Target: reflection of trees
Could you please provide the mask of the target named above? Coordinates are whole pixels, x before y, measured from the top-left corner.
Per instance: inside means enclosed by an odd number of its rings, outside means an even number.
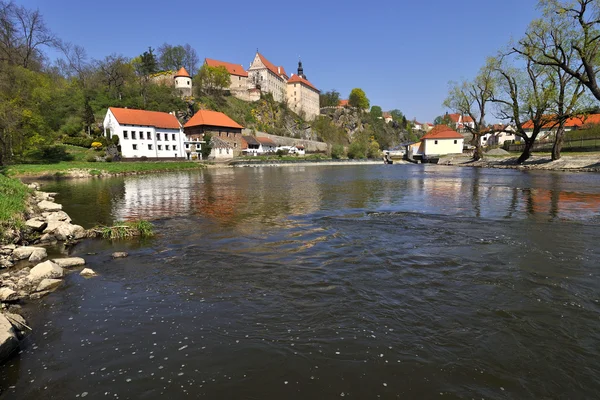
[[[71,217],[74,222],[87,228],[100,224],[111,224],[114,218],[113,211],[113,205],[116,201],[124,199],[125,193],[124,178],[104,178],[99,179],[63,180],[54,182],[44,186],[44,190],[58,193],[56,200],[63,205],[63,210]]]

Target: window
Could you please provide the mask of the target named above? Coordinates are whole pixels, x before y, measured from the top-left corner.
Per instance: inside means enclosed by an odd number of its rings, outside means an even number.
[[[237,143],[235,141],[234,144],[234,148],[237,147]]]
[[[148,150],[152,150],[153,146],[152,148],[152,144],[148,144]]]
[[[146,132],[147,134],[147,139],[150,140],[151,140],[151,132]]]
[[[166,145],[165,148],[165,150],[168,150],[166,151],[170,150],[170,146],[168,145]]]
[[[177,146],[175,145],[173,145],[173,150],[177,150]]]
[[[188,79],[187,84],[190,85],[190,81]]]
[[[123,137],[124,139],[128,139],[128,131],[123,131]]]
[[[176,139],[176,135],[174,134],[172,134],[172,140],[175,141]]]
[[[160,152],[162,149],[162,145],[157,145],[157,148]]]
[[[186,149],[189,149],[189,143],[186,143],[185,146]]]
[[[457,144],[457,140],[454,140],[454,144]]]
[[[437,145],[438,144],[438,140],[434,140],[436,141],[433,143]]]
[[[166,132],[164,135],[164,140],[166,141],[170,140],[168,139],[168,135]]]
[[[137,144],[133,144],[132,147],[133,145],[133,150],[137,150]]]
[[[219,148],[219,154],[222,154],[222,150],[223,149]]]
[[[136,131],[132,131],[131,134],[131,138],[135,140],[136,138]]]
[[[156,140],[159,141],[161,140],[160,135],[160,133],[157,133],[156,136]]]

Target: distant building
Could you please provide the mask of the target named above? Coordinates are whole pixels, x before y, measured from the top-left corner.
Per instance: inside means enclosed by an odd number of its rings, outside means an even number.
[[[220,137],[213,136],[210,141],[211,151],[208,159],[215,159],[219,160],[228,159],[232,159],[234,156],[233,148],[231,144],[219,138]]]
[[[445,125],[437,125],[430,131],[423,136],[419,142],[408,146],[408,157],[411,158],[426,157],[424,158],[451,154],[461,154],[463,150],[464,138],[463,136],[451,128]]]
[[[320,92],[310,81],[309,82],[304,74],[301,60],[298,64],[297,75],[293,75],[287,82],[287,102],[290,109],[299,114],[303,112],[307,120],[312,120],[318,116],[320,111],[319,104],[320,96]]]
[[[119,144],[122,156],[126,158],[137,158],[141,157],[154,158],[175,158],[184,157],[184,147],[186,140],[181,125],[175,116],[169,113],[111,107],[107,111],[103,124],[105,137],[109,138],[115,135],[119,137]]]
[[[230,83],[229,90],[234,91],[245,91],[249,89],[248,84],[248,72],[244,69],[242,65],[206,58],[205,61],[205,65],[212,67],[223,67],[227,70],[230,75]]]
[[[580,129],[588,125],[600,125],[600,114],[589,114],[570,118],[565,121],[565,131],[570,131]],[[555,134],[558,124],[555,116],[548,115],[544,117],[547,121],[543,126],[538,136],[538,139],[543,139]],[[531,136],[534,126],[533,122],[530,120],[522,124],[522,126],[528,136]]]
[[[184,126],[184,132],[188,139],[200,140],[204,140],[205,135],[208,134],[212,137],[217,137],[230,145],[233,150],[233,155],[236,156],[241,153],[241,132],[243,127],[224,114],[220,112],[205,110],[199,110]]]
[[[271,93],[274,99],[279,102],[284,102],[286,98],[287,92],[286,84],[289,77],[282,66],[276,66],[266,59],[264,56],[257,52],[248,70],[250,84],[264,93]]]
[[[385,122],[388,123],[392,122],[393,120],[393,119],[392,115],[388,112],[383,112],[382,116]]]
[[[150,80],[155,83],[169,86],[174,87],[181,92],[182,97],[188,97],[192,96],[193,92],[193,85],[192,78],[184,67],[182,67],[176,72],[171,70],[158,72],[150,75]]]
[[[467,116],[457,113],[450,114],[446,113],[446,115],[455,126],[455,129],[459,131],[466,131],[468,126],[473,129],[475,128],[475,124],[473,119],[469,116]]]

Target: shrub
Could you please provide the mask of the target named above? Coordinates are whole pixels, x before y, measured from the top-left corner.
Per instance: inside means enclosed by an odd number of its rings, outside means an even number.
[[[88,162],[96,162],[97,160],[96,156],[88,156],[86,160]]]
[[[92,143],[94,142],[94,139],[86,137],[65,137],[61,140],[63,144],[67,144],[75,146],[88,148],[92,147]]]
[[[91,146],[94,150],[99,151],[102,147],[103,146],[102,143],[95,141],[97,142],[92,142]]]
[[[281,157],[288,154],[288,151],[287,151],[283,149],[279,149],[278,151],[277,149],[276,155],[280,157]]]
[[[362,159],[366,158],[366,145],[361,142],[357,141],[352,143],[349,147],[348,152],[348,157],[351,159]]]
[[[113,157],[111,156],[106,156],[105,159],[106,162],[111,162],[113,161]]]
[[[340,144],[336,144],[332,146],[331,153],[331,157],[334,159],[339,159],[343,158],[345,154],[344,147]]]
[[[111,138],[111,142],[115,145],[118,145],[119,143],[119,137],[117,135],[113,135]]]
[[[65,146],[61,145],[47,145],[31,150],[27,151],[24,155],[27,160],[34,163],[57,163],[61,161],[70,161],[74,159],[72,155],[68,153]]]
[[[141,159],[139,160],[143,161],[147,161],[148,160],[147,156],[143,156],[139,158]]]

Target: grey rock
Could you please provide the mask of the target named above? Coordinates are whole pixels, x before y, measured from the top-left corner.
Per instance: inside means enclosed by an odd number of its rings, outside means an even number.
[[[128,257],[128,253],[126,252],[115,252],[113,253],[112,254],[112,258],[123,258]]]
[[[40,218],[34,218],[27,220],[25,223],[25,225],[31,228],[35,231],[41,232],[42,231],[47,227],[47,222]]]
[[[31,262],[36,262],[41,261],[47,257],[47,252],[45,248],[36,248],[31,254],[28,260]]]
[[[66,222],[71,222],[71,219],[68,214],[63,211],[57,211],[53,212],[46,212],[42,214],[46,221],[51,222],[59,222],[57,221]]]
[[[40,186],[39,183],[33,182],[29,184],[28,183],[27,187],[34,190],[39,190]]]
[[[62,205],[57,203],[52,202],[47,200],[44,200],[38,203],[38,207],[43,211],[57,211],[62,210]]]
[[[40,247],[26,246],[22,246],[24,247],[19,247],[14,250],[11,256],[13,260],[21,260],[29,258],[34,251],[37,250],[41,250],[46,251],[44,248]]]
[[[85,237],[85,230],[83,227],[66,222],[49,222],[47,227],[44,231],[44,233],[52,233],[54,237],[58,240],[63,241],[69,239],[80,239]]]
[[[63,268],[66,268],[78,266],[85,265],[85,261],[83,258],[77,257],[72,257],[68,258],[64,258],[56,259],[51,260],[57,265]]]
[[[19,345],[15,330],[12,325],[9,321],[4,315],[0,314],[0,363],[6,360],[14,351],[18,349]]]
[[[3,287],[1,288],[0,289],[0,301],[5,302],[14,301],[18,300],[18,296],[17,292],[7,287]]]
[[[9,260],[4,258],[0,258],[0,268],[9,268],[13,266],[15,265]]]
[[[16,330],[23,331],[28,328],[26,326],[26,321],[21,315],[13,313],[4,313],[5,316],[13,326]]]
[[[88,277],[93,277],[98,275],[93,270],[88,268],[84,268],[80,273],[81,276]]]
[[[2,249],[14,250],[18,247],[14,244],[10,244],[2,246]]]
[[[35,300],[35,299],[39,299],[49,294],[51,292],[49,291],[42,291],[44,292],[39,292],[33,293],[29,295],[29,298]]]
[[[64,272],[62,268],[49,260],[34,266],[29,273],[28,279],[33,282],[38,282],[44,279],[50,279],[63,278]]]
[[[50,291],[55,289],[62,283],[62,279],[43,279],[39,284],[36,289],[35,291],[38,292]]]
[[[54,235],[53,235],[49,233],[45,233],[45,234],[41,236],[40,241],[43,243],[49,243],[56,242],[57,240]]]

